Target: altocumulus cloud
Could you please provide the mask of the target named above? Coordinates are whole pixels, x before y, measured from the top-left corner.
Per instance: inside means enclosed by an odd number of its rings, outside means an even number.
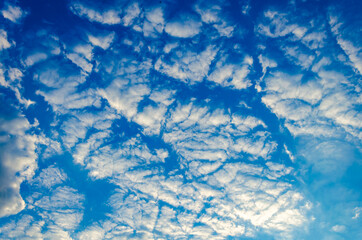
[[[345,2],[293,1],[284,3],[203,1],[127,1],[115,0],[103,2],[78,0],[41,5],[38,1],[19,2],[7,1],[0,6],[0,215],[0,238],[5,239],[295,239],[362,239],[360,211],[362,206],[360,185],[361,178],[361,41],[357,31],[361,25],[356,1]]]

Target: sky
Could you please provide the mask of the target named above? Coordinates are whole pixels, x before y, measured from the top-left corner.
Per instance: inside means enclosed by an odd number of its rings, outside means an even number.
[[[107,0],[103,1],[75,0],[42,0],[12,1],[0,1],[0,239],[170,239],[314,239],[323,240],[362,239],[362,80],[362,2],[357,0],[336,1],[300,0],[279,1],[239,0],[222,1],[210,0],[179,1],[175,0]]]

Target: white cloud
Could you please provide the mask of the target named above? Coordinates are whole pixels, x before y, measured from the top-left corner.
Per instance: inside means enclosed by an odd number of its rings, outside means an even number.
[[[83,143],[76,146],[74,157],[76,162],[83,165],[90,170],[89,175],[94,178],[98,179],[112,177],[115,184],[119,184],[121,185],[138,178],[136,172],[131,172],[130,170],[135,167],[145,167],[150,164],[154,164],[164,162],[164,160],[168,155],[168,151],[164,149],[159,148],[152,152],[144,143],[142,143],[139,137],[132,138],[122,143],[117,144],[117,146],[113,146],[104,140],[110,135],[101,133],[93,135]],[[146,175],[150,174],[145,171]]]
[[[86,135],[88,128],[88,127],[85,122],[79,119],[74,116],[66,121],[64,121],[61,127],[61,130],[65,132],[61,136],[61,137],[63,141],[63,145],[67,147],[67,148],[71,148],[77,143],[79,139],[84,139]]]
[[[34,205],[45,210],[60,209],[64,210],[66,213],[68,209],[69,210],[73,209],[78,210],[83,208],[84,196],[80,194],[74,189],[67,186],[61,186],[52,191],[50,196],[44,196],[40,199],[34,202]]]
[[[8,75],[10,80],[12,81],[10,82],[20,81],[21,81],[21,80],[23,76],[23,72],[17,68],[10,68],[8,71]]]
[[[23,72],[16,68],[12,68],[10,67],[7,71],[7,73],[4,77],[4,71],[1,67],[2,67],[0,63],[0,84],[0,85],[7,88],[11,89],[14,93],[20,104],[23,104],[26,108],[32,104],[34,104],[34,102],[28,99],[26,99],[22,96],[21,91],[22,93],[23,89],[21,85],[23,74]]]
[[[84,165],[85,163],[84,161],[86,157],[90,154],[90,151],[95,150],[100,147],[103,143],[105,138],[109,137],[110,133],[109,131],[101,131],[103,132],[96,133],[90,136],[87,140],[87,141],[80,143],[77,144],[73,156],[74,161],[79,164]]]
[[[0,30],[0,51],[4,49],[10,48],[12,44],[10,43],[9,42],[7,38],[7,32],[5,30],[1,29]]]
[[[220,20],[219,16],[221,9],[221,7],[220,6],[214,5],[210,7],[208,7],[196,5],[195,8],[196,12],[197,12],[200,14],[202,21],[208,24],[217,22]]]
[[[218,24],[215,24],[213,25],[219,33],[221,36],[230,37],[232,36],[235,28],[234,26],[229,26],[226,22],[222,22]]]
[[[36,222],[32,216],[28,215],[23,215],[21,218],[16,221],[12,221],[9,223],[5,224],[1,227],[0,228],[0,236],[4,238],[29,239],[40,239],[43,237],[42,233],[42,229],[45,223],[44,221],[40,221]]]
[[[68,177],[67,176],[63,171],[58,168],[55,167],[55,166],[51,166],[47,168],[42,170],[40,174],[37,177],[30,181],[30,183],[37,185],[37,186],[49,188],[53,187],[55,185],[63,183]]]
[[[266,89],[270,95],[263,97],[263,101],[267,101],[265,100],[268,99],[268,106],[270,101],[274,102],[279,99],[300,99],[311,104],[315,104],[319,102],[323,95],[323,92],[321,84],[315,81],[309,81],[305,83],[301,83],[302,75],[290,75],[285,73],[279,72],[274,72],[265,79],[266,85]]]
[[[69,53],[71,54],[67,54],[66,57],[79,67],[85,72],[88,73],[92,72],[93,66],[93,65],[84,58],[78,54],[74,53]]]
[[[149,135],[159,134],[163,123],[164,123],[166,117],[167,107],[175,100],[171,97],[175,92],[165,89],[161,91],[154,91],[150,94],[149,98],[157,103],[157,105],[148,105],[144,107],[142,111],[138,112],[133,118],[133,121],[139,124],[144,128],[142,133]]]
[[[107,35],[101,36],[97,36],[88,35],[88,38],[92,45],[97,46],[103,49],[103,50],[107,50],[109,48],[113,41],[115,37],[115,33],[113,32]]]
[[[124,193],[120,192],[111,196],[109,200],[109,204],[113,209],[113,213],[111,214],[112,220],[119,224],[123,224],[132,228],[132,229],[139,230],[144,229],[150,231],[154,229],[156,223],[159,210],[158,211],[157,203],[153,200],[147,200],[140,199],[136,194],[130,194],[126,197]]]
[[[77,91],[77,86],[82,83],[86,80],[84,74],[78,74],[71,71],[67,71],[61,68],[50,68],[45,70],[40,70],[40,73],[34,75],[34,79],[38,81],[48,87],[41,90],[36,91],[36,93],[43,96],[48,103],[52,106],[54,111],[63,112],[61,113],[67,112],[72,109],[78,109],[83,108],[87,106],[91,106],[100,107],[100,98],[94,89],[90,89],[80,92]],[[85,59],[82,60],[86,61]]]
[[[357,89],[350,89],[348,84],[342,84],[347,82],[346,78],[341,74],[335,72],[329,71],[321,71],[318,73],[321,78],[325,88],[326,96],[322,100],[320,105],[318,109],[321,111],[322,115],[333,120],[337,123],[341,125],[345,125],[350,126],[356,128],[360,128],[362,124],[360,120],[361,118],[361,113],[356,110],[356,104],[361,102]]]
[[[267,158],[270,153],[274,151],[275,143],[269,140],[268,134],[262,131],[255,133],[251,136],[247,136],[249,131],[255,127],[264,124],[259,120],[251,117],[245,118],[236,115],[232,116],[225,114],[222,109],[216,109],[212,111],[205,107],[199,107],[192,104],[186,105],[179,104],[171,113],[170,117],[166,122],[163,138],[164,141],[172,144],[177,151],[183,158],[182,164],[187,164],[196,160],[219,161],[224,161],[228,158],[239,157],[241,152],[249,154],[254,158],[262,157]]]
[[[235,218],[239,218],[251,222],[254,226],[270,229],[285,231],[290,231],[294,227],[302,225],[307,220],[304,216],[302,203],[303,197],[298,193],[290,189],[291,185],[281,182],[277,184],[274,182],[258,178],[258,171],[256,177],[250,177],[238,171],[243,171],[244,164],[240,166],[233,164],[229,164],[214,175],[218,182],[225,186],[225,190],[230,198],[218,203],[218,200],[212,201],[212,205],[209,214],[215,213],[223,217],[225,211],[229,212],[228,217]],[[212,179],[215,177],[210,177],[210,184],[215,184]],[[228,209],[234,209],[231,213]],[[294,219],[294,221],[289,220]]]
[[[306,35],[302,38],[302,42],[311,49],[316,49],[321,48],[324,46],[326,37],[327,37],[325,33],[323,32],[312,32]]]
[[[162,8],[152,8],[154,9],[147,10],[145,13],[145,20],[143,24],[143,32],[145,36],[150,36],[154,37],[156,36],[155,33],[162,33],[164,28],[164,21],[163,12]]]
[[[360,207],[356,207],[353,209],[354,215],[352,218],[353,219],[358,219],[360,216],[360,212],[361,214],[362,208]]]
[[[301,48],[299,47],[282,47],[281,49],[285,52],[286,56],[293,62],[298,65],[304,67],[302,68],[308,69],[312,64],[315,58],[315,56],[305,53],[299,49]]]
[[[340,233],[344,232],[346,229],[347,228],[343,225],[335,225],[330,229],[335,232]]]
[[[15,23],[18,23],[20,19],[24,17],[26,14],[17,6],[13,6],[9,4],[5,4],[6,7],[1,11],[3,17]]]
[[[331,60],[330,59],[326,57],[322,57],[317,63],[313,64],[312,69],[313,72],[318,72],[323,69],[324,66],[327,66],[331,64]]]
[[[36,136],[27,133],[31,126],[25,117],[16,112],[14,117],[0,117],[0,133],[1,131],[0,139],[1,145],[0,149],[1,161],[0,163],[1,167],[0,190],[1,188],[0,207],[0,217],[3,217],[15,214],[19,212],[25,208],[25,203],[20,194],[20,185],[24,180],[28,180],[32,177],[37,166],[36,160],[37,156],[36,151],[35,153],[37,140]],[[6,106],[6,108],[11,108],[11,106]]]
[[[201,82],[208,73],[209,71],[209,67],[211,63],[215,57],[217,50],[214,46],[208,46],[205,50],[201,52],[186,51],[174,51],[176,56],[173,56],[170,63],[166,62],[162,57],[157,60],[155,64],[155,69],[160,72],[165,74],[178,80],[184,81],[188,83],[193,84],[197,82]]]
[[[51,225],[47,227],[49,229],[43,234],[43,238],[48,239],[57,239],[68,240],[72,240],[71,236],[70,238],[70,233],[55,225]]]
[[[76,3],[69,8],[76,15],[87,18],[88,20],[92,22],[96,22],[109,25],[119,24],[121,21],[120,15],[120,11],[110,10],[108,10],[103,12],[99,12],[91,8],[89,8],[80,4]]]
[[[251,57],[246,56],[243,62],[239,64],[227,64],[225,60],[221,60],[217,62],[214,70],[207,78],[207,80],[212,81],[226,87],[230,86],[236,89],[244,89],[251,86],[251,81],[246,78],[249,73],[252,66],[253,61]]]
[[[83,240],[100,240],[105,239],[105,231],[102,227],[96,226],[92,226],[83,231],[78,234],[78,239]]]
[[[296,99],[292,100],[287,99],[285,100],[281,100],[275,103],[273,103],[269,102],[269,100],[266,96],[263,100],[267,105],[271,107],[276,114],[280,117],[296,121],[300,120],[305,119],[311,115],[312,111],[312,107],[308,104],[304,103],[303,101],[297,100]]]
[[[137,185],[127,185],[131,188],[135,187],[140,193],[127,195],[127,191],[123,190],[111,197],[110,202],[115,211],[111,217],[136,231],[148,222],[144,229],[151,230],[156,229],[159,237],[180,238],[193,235],[209,238],[216,233],[221,239],[232,236],[249,236],[258,228],[262,228],[267,231],[291,232],[295,227],[303,226],[307,220],[304,212],[310,208],[310,203],[306,203],[301,194],[295,191],[290,183],[281,181],[280,178],[291,173],[290,169],[281,164],[270,163],[268,168],[264,168],[255,164],[235,163],[228,163],[203,179],[207,184],[200,183],[196,178],[191,178],[185,183],[182,176],[169,176],[167,180],[162,177],[146,177],[137,178]],[[159,199],[171,205],[154,206]],[[197,228],[193,227],[195,223],[203,223],[203,227]],[[273,176],[270,181],[264,177]],[[187,210],[180,211],[180,206]],[[151,198],[152,200],[147,201],[143,199]]]
[[[260,55],[259,54],[258,59],[262,67],[262,71],[263,75],[260,80],[263,80],[267,72],[267,70],[269,70],[273,68],[277,67],[277,63],[274,60],[262,55]],[[256,89],[259,91],[261,91],[261,88],[258,83],[258,85],[256,85]]]
[[[90,44],[86,44],[84,45],[78,45],[73,48],[73,50],[74,52],[79,54],[80,55],[81,55],[89,61],[91,61],[93,57],[93,52],[92,54],[93,48]]]
[[[88,106],[92,106],[99,107],[100,105],[100,97],[92,90],[85,91],[77,94],[75,87],[71,86],[53,90],[45,92],[45,91],[38,90],[36,93],[43,96],[48,103],[52,106],[54,111],[57,111],[63,113],[67,112],[72,109],[81,109]]]
[[[174,102],[174,100],[173,96],[175,93],[175,91],[164,89],[160,91],[157,91],[159,90],[154,91],[150,94],[149,99],[150,99],[157,103],[161,103],[166,106],[168,106]]]
[[[148,86],[144,84],[130,84],[128,80],[115,79],[107,88],[98,90],[99,95],[108,101],[111,107],[112,107],[121,113],[126,117],[130,119],[136,115],[138,103],[147,95],[151,92]]]
[[[46,60],[49,57],[44,53],[38,52],[40,53],[35,53],[27,57],[24,61],[25,65],[28,67],[29,67],[39,62]]]
[[[65,230],[74,230],[79,224],[83,217],[83,208],[84,196],[78,193],[76,190],[66,186],[60,186],[51,192],[51,196],[44,196],[38,200],[35,201],[33,205],[38,209],[40,215],[42,216],[43,220],[49,221],[49,220],[53,221],[56,226],[61,228]]]
[[[207,24],[211,24],[218,32],[221,36],[231,37],[233,33],[234,29],[234,26],[230,26],[226,21],[224,16],[222,16],[222,8],[219,6],[215,5],[206,7],[207,6],[202,6],[196,5],[195,8],[196,12],[200,13],[201,19],[202,21]]]
[[[167,54],[171,52],[169,51],[171,51],[175,48],[179,46],[180,45],[176,42],[172,43],[169,43],[164,46],[163,51]]]
[[[289,24],[289,22],[287,18],[286,19],[286,14],[275,12],[277,11],[271,11],[269,10],[264,13],[264,19],[263,19],[266,23],[264,24],[260,23],[256,28],[255,30],[259,33],[266,36],[274,38],[281,37],[285,36],[291,33],[295,33],[298,37],[299,36],[303,35],[299,29],[300,29],[298,25],[294,24]]]
[[[144,127],[144,133],[153,135],[154,134],[159,134],[161,128],[161,124],[164,120],[167,109],[165,106],[161,105],[161,106],[154,107],[150,106],[145,107],[142,112],[138,113],[134,118],[133,120],[137,123]]]
[[[179,21],[171,21],[166,24],[165,28],[165,32],[174,37],[185,38],[190,38],[196,36],[200,32],[202,24],[201,22],[197,21],[187,17],[183,17],[185,18]]]
[[[344,36],[343,31],[344,24],[341,22],[337,22],[339,21],[338,17],[331,15],[329,17],[329,24],[331,28],[332,33],[336,36],[337,42],[339,45],[349,58],[353,65],[359,72],[361,75],[362,71],[362,60],[361,47],[357,46],[355,46],[353,42],[350,40],[346,39],[346,36]]]
[[[130,26],[140,14],[141,12],[141,10],[138,3],[136,2],[132,2],[125,10],[125,14],[122,19],[124,25],[126,26]]]

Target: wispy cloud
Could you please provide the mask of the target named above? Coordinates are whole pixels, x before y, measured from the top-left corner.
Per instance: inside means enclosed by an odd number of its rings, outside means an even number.
[[[96,10],[78,3],[73,3],[70,9],[73,13],[81,17],[83,17],[87,19],[92,22],[96,22],[109,25],[118,24],[121,22],[120,13],[120,11],[117,11],[112,9],[101,12],[99,12]]]

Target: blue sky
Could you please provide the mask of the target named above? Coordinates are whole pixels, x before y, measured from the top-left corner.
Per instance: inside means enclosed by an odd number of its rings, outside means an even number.
[[[3,1],[0,7],[0,239],[337,239],[362,239],[362,215],[361,92],[362,54],[360,1],[200,1],[128,1],[118,0],[96,1],[54,1],[33,0],[29,1]]]

